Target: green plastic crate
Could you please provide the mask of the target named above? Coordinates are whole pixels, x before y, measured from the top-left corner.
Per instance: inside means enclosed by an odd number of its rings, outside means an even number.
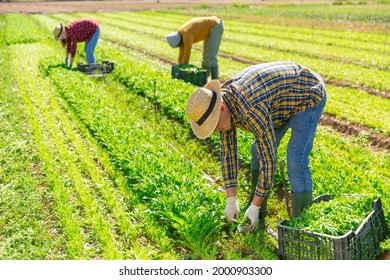
[[[295,260],[359,260],[374,259],[377,255],[380,243],[386,236],[387,229],[381,202],[380,198],[373,200],[373,208],[370,214],[368,215],[355,232],[350,231],[342,236],[333,236],[324,234],[314,233],[286,226],[286,220],[278,222],[278,250],[280,259]],[[329,201],[333,195],[323,195],[314,199],[312,203],[317,203],[321,201]]]
[[[190,83],[197,86],[204,86],[207,82],[207,70],[202,68],[200,68],[190,64],[178,64],[180,65],[176,65],[172,66],[172,77],[176,79],[180,79]]]

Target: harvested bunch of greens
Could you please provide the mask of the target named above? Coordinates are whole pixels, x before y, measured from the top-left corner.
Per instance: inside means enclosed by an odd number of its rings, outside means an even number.
[[[177,68],[183,71],[190,72],[197,72],[202,69],[200,68],[199,68],[193,65],[189,64],[181,64],[177,65]]]
[[[344,195],[327,201],[322,201],[318,203],[314,203],[303,211],[299,217],[286,223],[287,226],[303,230],[305,231],[326,234],[334,236],[340,236],[346,234],[349,230],[354,231],[359,227],[372,210],[372,203],[374,199],[374,196],[360,195]]]
[[[178,64],[180,65],[176,65],[172,66],[172,77],[176,79],[180,79],[190,83],[197,86],[201,86],[206,85],[208,73],[207,75],[207,70],[203,68],[199,68],[191,64]]]

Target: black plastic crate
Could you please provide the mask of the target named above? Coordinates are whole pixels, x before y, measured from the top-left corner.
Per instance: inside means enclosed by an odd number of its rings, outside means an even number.
[[[90,65],[82,63],[78,63],[77,67],[79,71],[89,74],[96,72],[107,74],[112,72],[114,69],[114,63],[111,61],[104,61],[100,64],[94,64]]]
[[[104,73],[111,73],[114,69],[114,62],[112,61],[103,61],[102,66],[102,70],[100,70]]]
[[[355,232],[350,231],[342,236],[333,236],[324,234],[314,233],[286,226],[286,220],[278,222],[278,250],[280,259],[297,260],[361,260],[372,259],[376,257],[379,249],[380,242],[385,239],[387,230],[385,219],[380,198],[373,200],[373,208],[370,214],[368,215]],[[333,195],[322,195],[313,200],[313,204],[322,201],[329,201]]]
[[[180,65],[176,65],[172,66],[172,77],[176,79],[180,79],[190,83],[197,86],[204,86],[207,82],[207,70],[202,68],[199,68],[193,65],[189,64],[178,64]]]

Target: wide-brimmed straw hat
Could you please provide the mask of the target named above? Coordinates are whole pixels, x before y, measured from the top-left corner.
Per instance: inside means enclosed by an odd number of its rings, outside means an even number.
[[[222,98],[221,91],[221,86],[218,80],[212,80],[202,87],[198,89],[190,96],[187,104],[186,113],[190,119],[190,123],[193,131],[198,138],[203,139],[208,137],[215,129],[218,123],[220,114]]]
[[[181,41],[181,36],[179,32],[172,32],[166,36],[166,39],[169,45],[173,48],[174,48],[178,47]]]
[[[54,34],[55,39],[58,41],[60,36],[64,31],[64,27],[63,23],[61,23],[55,27],[53,32]]]

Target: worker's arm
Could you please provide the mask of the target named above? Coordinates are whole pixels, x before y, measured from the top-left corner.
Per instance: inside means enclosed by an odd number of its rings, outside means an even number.
[[[236,195],[236,188],[232,187],[233,188],[227,188],[226,191],[226,197],[235,197]]]
[[[68,62],[70,62],[69,66],[72,67],[73,61],[74,61],[74,57],[69,53],[67,51],[66,56],[65,64],[68,65]],[[69,59],[70,56],[70,61]]]
[[[277,164],[277,155],[276,140],[272,123],[271,116],[266,114],[262,115],[260,114],[256,114],[257,118],[257,122],[251,121],[252,126],[256,125],[261,127],[261,131],[256,136],[255,145],[257,150],[259,162],[260,170],[259,176],[258,183],[256,187],[255,194],[254,198],[252,202],[255,206],[260,206],[264,198],[268,193],[272,186]]]
[[[189,32],[181,32],[182,39],[182,43],[180,46],[179,60],[179,64],[189,64],[191,52],[191,50],[194,40],[193,34]]]
[[[226,191],[226,194],[235,194],[235,188],[237,187],[238,183],[237,176],[238,178],[238,152],[237,154],[238,149],[237,140],[236,127],[232,127],[229,131],[220,131],[220,145],[221,149],[220,154],[223,178]],[[233,188],[234,190],[228,190]]]
[[[226,192],[226,206],[224,212],[227,219],[229,223],[234,222],[238,217],[240,212],[236,198],[237,176],[238,171],[237,160],[237,143],[236,128],[234,127],[226,132],[220,132],[221,150],[221,162],[225,188]]]
[[[69,66],[72,67],[74,59],[74,56],[71,56],[70,58],[70,62]]]
[[[256,206],[261,206],[262,203],[264,199],[264,197],[260,196],[254,196],[252,203]]]
[[[184,47],[182,44],[179,49],[178,64],[182,64],[184,53]]]
[[[274,172],[275,174],[276,158],[275,139],[274,135],[272,125],[269,126],[273,133],[268,133],[265,130],[262,134],[264,138],[256,139],[255,144],[259,155],[260,167],[260,175],[258,180],[258,184],[256,188],[254,197],[249,208],[245,211],[244,219],[249,218],[251,222],[250,226],[250,230],[255,230],[257,226],[259,218],[259,211],[265,197],[268,193],[273,180]]]
[[[67,57],[68,59],[70,55],[70,67],[72,66],[74,58],[76,53],[77,47],[77,41],[75,39],[69,38],[68,37],[67,44]]]
[[[191,53],[192,43],[190,44],[185,44],[183,47],[183,53],[181,59],[180,64],[189,64],[190,58]]]

